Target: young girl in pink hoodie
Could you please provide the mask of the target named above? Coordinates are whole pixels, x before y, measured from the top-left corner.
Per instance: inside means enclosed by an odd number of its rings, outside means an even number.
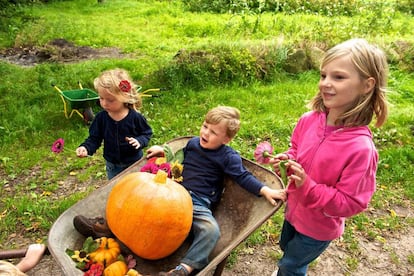
[[[277,172],[280,160],[288,160],[287,166],[290,173],[285,218],[280,239],[280,245],[284,256],[278,261],[278,270],[271,275],[306,275],[308,265],[314,260],[329,246],[330,242],[343,234],[345,218],[353,216],[366,209],[375,191],[375,182],[378,159],[378,154],[372,139],[372,134],[368,126],[375,114],[377,127],[383,125],[389,113],[385,96],[388,70],[387,60],[382,50],[362,39],[351,39],[335,46],[326,52],[321,64],[319,91],[310,103],[311,111],[304,114],[298,121],[291,138],[291,146],[286,152],[278,154],[270,161]]]

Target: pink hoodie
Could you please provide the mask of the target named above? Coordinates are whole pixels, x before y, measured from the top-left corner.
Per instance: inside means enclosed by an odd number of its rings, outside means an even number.
[[[337,129],[325,136],[326,113],[310,111],[304,114],[300,119],[293,132],[291,140],[293,146],[285,153],[302,165],[307,174],[304,185],[297,189],[294,184],[289,185],[286,212],[285,217],[295,228],[299,232],[315,239],[324,241],[336,239],[343,234],[345,218],[359,213],[366,209],[375,191],[375,181],[378,158],[378,154],[372,140],[372,133],[367,126],[344,128]]]

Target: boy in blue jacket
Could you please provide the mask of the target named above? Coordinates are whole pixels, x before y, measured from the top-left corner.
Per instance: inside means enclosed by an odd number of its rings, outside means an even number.
[[[241,156],[227,144],[234,138],[240,127],[240,112],[235,108],[227,106],[220,106],[210,110],[206,115],[200,130],[200,136],[192,138],[187,144],[184,149],[183,172],[183,180],[182,184],[190,193],[193,203],[193,222],[191,230],[194,238],[190,247],[178,266],[167,272],[160,272],[159,275],[188,275],[195,270],[201,270],[209,263],[208,258],[215,246],[220,236],[219,226],[212,213],[211,207],[220,200],[223,190],[224,177],[228,176],[245,189],[253,194],[264,197],[272,204],[276,204],[276,200],[286,200],[286,194],[284,190],[272,189],[262,183],[243,167]],[[152,146],[147,151],[149,158],[162,154],[163,148],[159,146]]]

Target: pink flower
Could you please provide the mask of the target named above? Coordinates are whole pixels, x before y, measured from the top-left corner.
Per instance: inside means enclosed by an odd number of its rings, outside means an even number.
[[[168,175],[168,177],[171,177],[171,167],[170,163],[165,163],[161,164],[157,167],[161,170],[164,170]]]
[[[96,264],[92,264],[89,270],[84,273],[84,276],[101,276],[103,275],[103,271],[104,269],[102,265],[98,263],[94,263]]]
[[[270,160],[270,158],[273,158],[272,154],[273,152],[273,148],[269,142],[265,141],[260,143],[259,143],[254,152],[254,157],[256,161],[260,164],[268,164]]]
[[[129,81],[127,80],[123,80],[119,83],[118,87],[119,85],[119,89],[123,92],[127,92],[126,93],[130,91],[131,89],[131,85]]]
[[[128,255],[125,260],[125,261],[127,265],[128,269],[131,269],[135,267],[136,266],[136,262],[135,258],[131,255]]]
[[[147,162],[140,170],[140,172],[146,172],[154,174],[156,174],[159,168],[158,167],[155,163],[153,163]]]
[[[60,138],[56,140],[53,144],[51,148],[52,152],[57,153],[59,153],[63,151],[64,147],[64,142],[63,138]]]

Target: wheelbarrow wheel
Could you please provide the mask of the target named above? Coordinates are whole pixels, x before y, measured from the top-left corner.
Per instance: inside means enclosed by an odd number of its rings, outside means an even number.
[[[87,107],[83,112],[83,119],[85,123],[89,125],[93,120],[95,116],[93,111],[91,107]]]

